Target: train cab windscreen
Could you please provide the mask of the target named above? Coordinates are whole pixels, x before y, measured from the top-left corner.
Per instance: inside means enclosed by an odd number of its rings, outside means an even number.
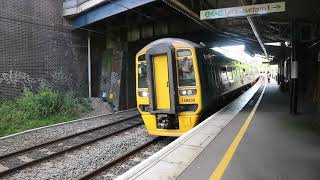
[[[141,62],[138,66],[138,88],[148,88],[147,79],[147,66],[145,62]]]
[[[178,73],[179,87],[190,86],[196,86],[196,83],[194,70],[193,61],[191,57],[191,51],[189,50],[179,50],[177,54],[178,56],[177,61],[178,69]]]

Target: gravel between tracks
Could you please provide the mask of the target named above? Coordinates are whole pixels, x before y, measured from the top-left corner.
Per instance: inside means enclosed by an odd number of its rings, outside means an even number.
[[[119,120],[119,118],[114,118],[118,116],[128,117],[132,116],[138,112],[134,111],[129,111],[122,113],[109,115],[107,116],[91,119],[79,121],[69,123],[36,130],[13,136],[5,138],[0,139],[0,156],[3,155],[29,147],[47,142],[56,139],[80,132],[93,128],[113,122]]]
[[[103,165],[107,162],[120,155],[125,153],[146,142],[151,140],[153,137],[149,136],[146,131],[144,126],[139,126],[123,133],[116,137],[100,141],[89,146],[84,147],[80,149],[51,160],[29,168],[23,170],[15,174],[10,175],[4,178],[6,179],[23,180],[33,179],[31,180],[56,179],[73,179],[78,178],[83,175]]]
[[[111,180],[122,174],[149,157],[176,139],[177,138],[171,138],[167,137],[167,138],[162,139],[158,142],[151,145],[144,149],[140,152],[134,154],[129,157],[124,161],[116,164],[116,165],[102,173],[98,176],[93,179],[98,180]]]

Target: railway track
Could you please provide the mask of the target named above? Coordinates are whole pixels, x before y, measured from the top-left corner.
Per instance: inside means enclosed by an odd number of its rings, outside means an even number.
[[[111,168],[117,164],[122,162],[129,158],[129,157],[134,155],[140,152],[148,147],[153,144],[160,141],[163,138],[159,137],[157,137],[141,145],[126,153],[122,155],[117,157],[111,161],[108,162],[104,165],[98,168],[93,171],[86,174],[79,178],[78,180],[85,180],[92,179],[98,176],[104,172]]]
[[[63,154],[80,148],[121,133],[128,130],[138,126],[143,125],[142,121],[138,114],[119,120],[105,125],[94,128],[78,133],[74,134],[38,145],[14,152],[1,156],[0,157],[0,165],[3,166],[0,172],[0,177],[2,177],[15,172],[53,158]]]

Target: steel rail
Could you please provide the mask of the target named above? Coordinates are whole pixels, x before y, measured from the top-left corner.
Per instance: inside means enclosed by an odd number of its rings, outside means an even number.
[[[29,151],[43,147],[56,143],[62,141],[84,134],[88,133],[101,129],[106,128],[106,127],[121,123],[123,122],[139,116],[141,115],[137,114],[136,115],[122,119],[121,120],[110,123],[97,127],[77,133],[67,136],[50,141],[45,143],[34,146],[17,151],[1,156],[0,157],[0,161],[2,161],[13,156],[15,156],[19,154],[23,154]],[[96,118],[97,117],[93,117],[92,119]],[[101,117],[100,115],[99,117]]]
[[[63,154],[67,152],[71,152],[72,151],[88,145],[107,138],[118,134],[133,128],[138,126],[143,125],[143,122],[138,122],[128,127],[122,128],[121,129],[111,133],[109,133],[100,137],[84,142],[76,145],[57,152],[43,157],[17,166],[4,171],[0,172],[0,177],[10,174],[14,172],[25,168],[30,167],[41,162],[48,160],[55,157]],[[17,154],[14,155],[7,158],[11,158],[17,155]],[[33,148],[30,151],[37,149],[38,148]],[[118,123],[114,123],[113,125],[117,124]],[[126,119],[129,120],[130,118]],[[122,120],[121,120],[122,122],[124,121]]]

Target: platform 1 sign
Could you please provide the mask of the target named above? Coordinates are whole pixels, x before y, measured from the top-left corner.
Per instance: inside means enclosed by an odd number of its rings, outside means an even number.
[[[280,12],[284,12],[285,10],[285,2],[278,2],[276,3],[259,4],[253,5],[236,7],[228,8],[216,9],[206,10],[200,11],[200,18],[201,20],[214,19],[224,18],[233,17],[237,17],[253,15],[259,15],[273,13]]]

